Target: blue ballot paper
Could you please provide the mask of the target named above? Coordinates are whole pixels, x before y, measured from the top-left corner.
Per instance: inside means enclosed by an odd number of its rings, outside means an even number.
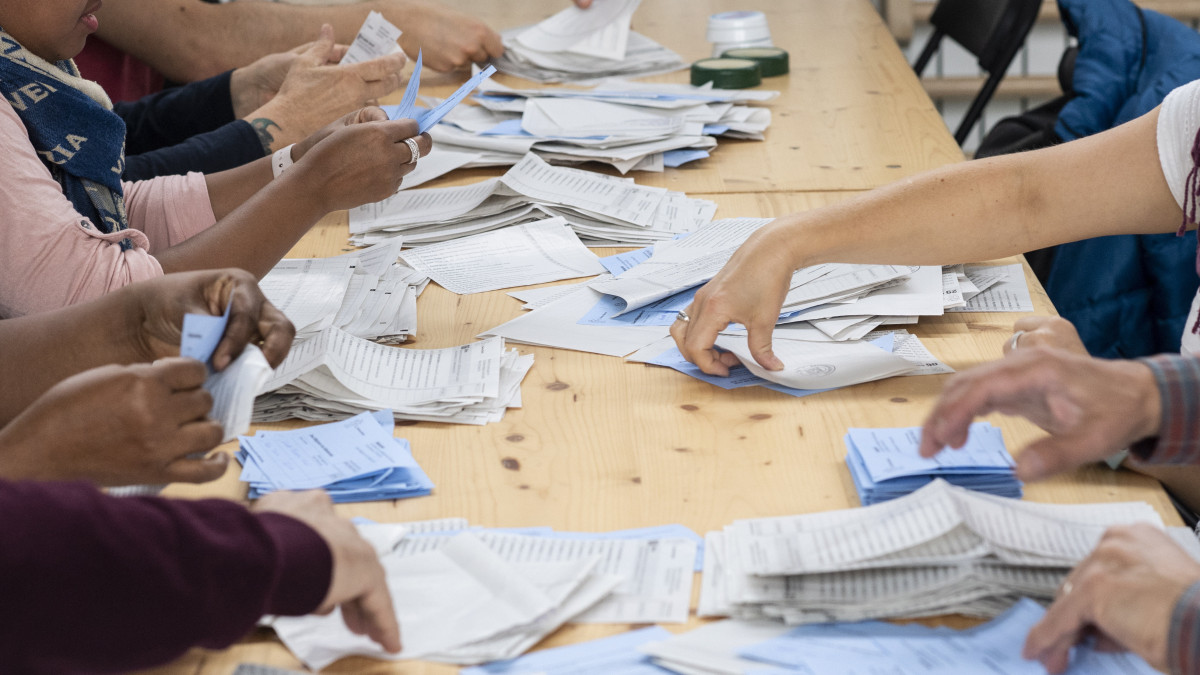
[[[818,624],[801,626],[779,637],[742,649],[740,656],[784,669],[747,670],[746,673],[791,672],[813,675],[847,675],[878,672],[893,675],[1044,675],[1045,671],[1039,662],[1022,659],[1021,651],[1028,632],[1046,612],[1040,604],[1023,598],[1005,613],[989,622],[974,628],[958,631],[943,627],[931,628],[915,624],[899,625],[881,622]],[[1138,656],[1125,652],[1101,652],[1086,644],[1074,648],[1068,675],[1149,675],[1157,672]]]
[[[654,247],[650,246],[644,248],[600,258],[599,259],[600,264],[613,276],[618,277],[625,272],[648,259],[653,255]]]
[[[192,358],[210,365],[211,373],[211,357],[224,334],[230,316],[231,306],[231,301],[221,316],[217,316],[194,314],[185,314],[183,321],[180,348],[181,356]]]
[[[582,325],[605,326],[669,326],[676,320],[678,312],[691,304],[699,287],[699,285],[619,316],[616,315],[626,309],[626,301],[613,295],[603,295],[588,313],[575,323]]]
[[[421,72],[423,68],[423,56],[420,50],[401,103],[397,107],[387,110],[390,119],[414,118],[417,122],[421,133],[425,133],[440,121],[469,94],[484,81],[492,76],[496,71],[494,66],[489,65],[471,78],[450,96],[432,109],[417,112],[416,99],[420,86]]]
[[[911,493],[937,478],[942,478],[955,485],[1001,496],[1021,498],[1023,485],[1014,475],[1015,462],[1007,450],[1000,430],[986,422],[971,424],[968,442],[961,450],[945,449],[933,458],[921,458],[918,453],[921,436],[921,428],[865,429],[849,429],[845,437],[847,448],[846,461],[863,506],[889,500]]]
[[[393,499],[429,495],[434,485],[413,458],[408,441],[394,438],[394,422],[390,410],[373,413],[364,413],[343,421],[288,431],[260,431],[255,436],[239,436],[240,449],[236,456],[243,465],[241,480],[250,483],[249,497],[253,499],[277,490],[325,489],[335,503]]]
[[[500,661],[460,670],[460,675],[582,675],[591,673],[609,675],[666,675],[672,672],[653,664],[649,656],[638,651],[637,646],[668,639],[673,635],[664,628],[655,626],[598,640],[537,651],[515,659]]]
[[[697,149],[679,149],[675,150],[670,150],[663,153],[663,161],[665,167],[676,168],[690,162],[708,158],[710,155],[708,151]]]

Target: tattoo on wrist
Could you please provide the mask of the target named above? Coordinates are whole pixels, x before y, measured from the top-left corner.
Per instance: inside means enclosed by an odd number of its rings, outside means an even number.
[[[265,153],[270,153],[272,150],[271,146],[275,139],[270,131],[270,127],[274,127],[280,129],[279,125],[272,120],[265,118],[257,118],[249,122],[256,133]]]

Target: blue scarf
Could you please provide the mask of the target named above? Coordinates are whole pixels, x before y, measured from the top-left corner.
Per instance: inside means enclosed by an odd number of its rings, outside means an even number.
[[[111,111],[112,104],[99,85],[81,78],[73,61],[65,60],[52,64],[26,50],[6,32],[0,29],[0,91],[25,125],[35,151],[79,213],[89,218],[96,227],[107,234],[128,228],[121,179],[124,163],[125,126],[123,120]],[[126,239],[121,245],[128,249],[131,245]]]

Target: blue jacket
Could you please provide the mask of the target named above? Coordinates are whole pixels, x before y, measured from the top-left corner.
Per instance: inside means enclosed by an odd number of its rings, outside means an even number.
[[[1188,309],[1200,282],[1196,274],[1196,234],[1192,231],[1180,239],[1173,234],[1102,237],[1059,246],[1045,288],[1061,315],[1075,323],[1090,352],[1095,356],[1127,358],[1163,352],[1177,352]],[[1139,9],[1128,0],[1058,0],[1059,11],[1069,32],[1080,40],[1073,78],[1074,97],[1060,112],[1055,131],[1065,142],[1103,131],[1152,111],[1174,88],[1200,78],[1200,34],[1178,21],[1152,11]],[[1163,223],[1163,230],[1174,230],[1179,223]]]

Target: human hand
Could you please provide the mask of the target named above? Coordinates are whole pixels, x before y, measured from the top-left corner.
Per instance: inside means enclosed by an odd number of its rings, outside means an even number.
[[[408,146],[403,139],[414,138],[420,150],[420,156],[426,156],[432,149],[432,141],[428,134],[418,134],[418,125],[413,119],[366,122],[344,126],[315,144],[295,166],[277,180],[297,181],[299,194],[307,194],[318,200],[326,212],[356,207],[362,204],[376,202],[395,194],[403,178],[415,168]]]
[[[409,0],[397,4],[396,10],[384,12],[389,20],[404,31],[399,43],[408,54],[416,54],[423,49],[423,65],[438,71],[450,71],[473,62],[481,63],[500,56],[505,52],[500,36],[479,19],[463,13],[420,0]]]
[[[785,250],[778,242],[774,227],[769,224],[751,235],[716,276],[696,293],[694,300],[685,310],[688,321],[677,320],[671,325],[670,332],[683,356],[707,373],[724,376],[729,375],[729,368],[738,365],[738,360],[730,353],[718,352],[713,346],[719,332],[733,322],[741,323],[748,328],[748,346],[755,360],[767,370],[779,370],[784,366],[771,350],[772,334],[795,268]]]
[[[136,350],[146,362],[179,354],[183,317],[187,313],[220,316],[230,307],[230,316],[224,334],[213,353],[212,362],[214,369],[221,371],[240,355],[246,344],[257,342],[271,366],[277,366],[288,353],[296,331],[286,316],[266,299],[253,275],[241,269],[227,269],[175,273],[130,286],[126,290],[132,297],[132,308],[125,315],[130,326],[125,333],[138,342]]]
[[[104,486],[172,482],[206,482],[222,476],[229,458],[224,452],[197,459],[189,455],[206,452],[220,444],[224,432],[219,423],[205,418],[212,405],[211,395],[201,388],[208,374],[205,365],[193,359],[174,357],[147,364],[124,366],[111,365],[86,371],[56,384],[0,431],[0,474],[8,479],[59,480],[87,480]]]
[[[1173,610],[1186,589],[1200,579],[1200,566],[1163,531],[1147,524],[1110,527],[1092,553],[1071,572],[1058,597],[1041,621],[1030,630],[1023,651],[1024,658],[1040,660],[1050,673],[1061,673],[1068,667],[1071,649],[1092,631],[1098,632],[1103,644],[1134,652],[1155,668],[1165,672],[1168,668],[1167,647],[1170,622]]]
[[[276,492],[259,499],[253,510],[276,512],[298,519],[313,529],[325,540],[333,556],[332,576],[328,592],[317,613],[326,614],[340,606],[343,620],[353,633],[366,635],[389,651],[395,653],[401,650],[400,630],[384,572],[374,548],[360,536],[352,524],[334,513],[330,499],[324,491]]]
[[[322,128],[296,144],[292,150],[292,156],[293,162],[298,161],[315,145],[339,129],[356,124],[385,121],[389,119],[386,112],[378,106],[368,106],[347,114]]]
[[[1040,316],[1030,316],[1019,320],[1013,325],[1014,333],[1013,337],[1005,341],[1003,348],[1004,354],[1008,354],[1015,348],[1049,347],[1059,349],[1086,356],[1088,352],[1081,339],[1074,325],[1069,321],[1060,317]]]
[[[268,143],[272,149],[277,149],[307,137],[336,118],[362,107],[398,89],[403,80],[402,73],[407,58],[401,52],[369,61],[345,65],[336,65],[346,49],[335,44],[331,25],[323,25],[318,40],[298,54],[272,55],[292,59],[285,76],[277,87],[278,93],[247,114],[238,116],[252,122],[263,120],[257,128],[264,127],[270,138]],[[278,76],[278,64],[272,74]]]
[[[1016,475],[1024,481],[1036,480],[1107,457],[1138,440],[1156,434],[1161,423],[1161,402],[1156,379],[1148,366],[1134,361],[1104,360],[1047,347],[1019,348],[1007,357],[955,375],[947,383],[940,398],[924,424],[920,448],[921,457],[932,457],[948,445],[957,449],[965,444],[972,419],[994,412],[1024,417],[1051,434],[1027,446],[1016,458]]]

